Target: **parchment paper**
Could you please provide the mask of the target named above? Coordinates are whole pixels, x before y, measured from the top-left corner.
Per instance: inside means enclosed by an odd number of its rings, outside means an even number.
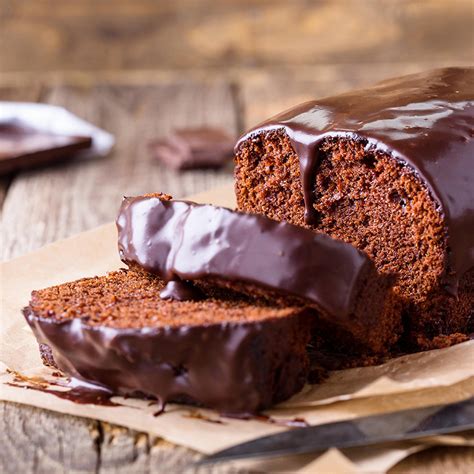
[[[204,453],[211,453],[229,446],[289,428],[269,422],[221,418],[213,411],[171,404],[163,415],[155,417],[156,406],[150,406],[149,402],[137,399],[112,398],[121,406],[82,405],[33,389],[37,380],[52,380],[51,370],[42,366],[35,339],[19,310],[28,303],[31,290],[89,276],[100,275],[123,266],[118,258],[115,225],[111,223],[62,241],[56,242],[28,255],[1,264],[0,369],[0,399],[22,403],[64,413],[103,420],[153,434]],[[308,386],[290,400],[267,412],[275,420],[303,418],[312,425],[403,409],[459,401],[474,395],[474,341],[469,341],[450,348],[410,355],[389,361],[384,365],[333,372],[327,381],[320,385]],[[419,449],[424,449],[427,443],[418,442],[379,448],[376,456],[372,450],[364,458],[362,449],[350,455],[333,450],[313,461],[312,469],[330,463],[336,473],[336,465],[345,473],[349,464],[355,471],[372,459],[370,466],[378,465],[379,470],[387,469],[387,459],[398,460]],[[197,201],[234,207],[232,186],[226,186],[189,198]],[[11,370],[29,378],[22,384]],[[292,465],[293,470],[302,467],[301,459]],[[458,443],[469,441],[461,435],[456,438]],[[450,437],[441,437],[437,442],[445,442]],[[197,411],[204,416],[197,419]],[[311,457],[304,464],[309,465]]]

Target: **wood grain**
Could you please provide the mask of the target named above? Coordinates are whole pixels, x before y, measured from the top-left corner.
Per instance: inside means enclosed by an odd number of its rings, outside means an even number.
[[[474,447],[434,447],[425,451],[418,453],[407,458],[390,470],[390,474],[467,474],[471,474],[474,468]]]
[[[46,473],[50,474],[65,473],[135,474],[181,472],[187,465],[199,459],[200,455],[193,451],[141,433],[94,420],[79,418],[12,403],[0,402],[0,472],[7,474],[13,473],[32,474]]]
[[[73,2],[58,0],[38,0],[27,2],[0,0],[0,29],[1,39],[0,60],[3,72],[10,71],[153,69],[207,67],[296,65],[334,63],[424,62],[437,59],[473,61],[474,47],[472,25],[474,12],[471,0],[399,0],[291,0],[245,0],[157,2],[153,0],[84,0]]]

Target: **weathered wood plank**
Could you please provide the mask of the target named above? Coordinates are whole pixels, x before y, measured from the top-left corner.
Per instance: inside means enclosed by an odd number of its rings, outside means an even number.
[[[0,402],[0,472],[7,474],[20,473],[28,474],[45,473],[51,474],[68,473],[132,474],[181,472],[185,467],[201,456],[196,452],[138,432],[92,420],[79,418],[12,403]]]
[[[231,179],[231,169],[220,171],[199,171],[180,173],[170,171],[152,162],[147,150],[147,141],[165,133],[173,126],[218,125],[236,133],[236,123],[231,87],[226,83],[200,84],[185,82],[138,87],[101,85],[81,87],[60,86],[54,87],[44,95],[45,100],[51,103],[63,105],[80,116],[107,129],[116,135],[117,143],[114,153],[105,159],[66,163],[45,169],[32,171],[21,175],[12,182],[3,207],[3,257],[9,258],[41,246],[48,242],[76,233],[114,219],[123,195],[131,195],[155,191],[167,192],[178,197],[200,191]]]
[[[1,448],[0,465],[0,472],[6,473],[75,472],[95,472],[99,462],[99,454],[98,449],[99,437],[98,422],[91,420],[86,420],[59,414],[52,416],[50,412],[6,402],[0,402],[0,444]]]
[[[385,0],[292,0],[246,0],[158,2],[151,0],[121,0],[66,2],[59,0],[37,0],[33,2],[19,2],[12,0],[0,0],[0,16],[2,37],[1,62],[3,71],[85,70],[147,69],[205,67],[297,65],[331,63],[360,63],[412,61],[423,62],[436,59],[472,60],[474,49],[472,30],[473,13],[471,0],[428,0],[421,2],[414,0],[389,1]],[[31,54],[33,44],[41,54]]]
[[[100,474],[109,474],[113,473],[122,474],[160,473],[181,472],[188,466],[199,459],[201,455],[189,449],[174,445],[162,439],[151,437],[145,434],[119,427],[101,423],[102,433]],[[210,472],[217,474],[217,470],[200,470],[201,473]]]
[[[418,453],[407,458],[389,471],[390,474],[471,474],[474,466],[474,448],[470,447],[435,447],[422,452]]]

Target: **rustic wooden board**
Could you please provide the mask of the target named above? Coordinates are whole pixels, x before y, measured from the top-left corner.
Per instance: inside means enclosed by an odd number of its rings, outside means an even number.
[[[201,456],[190,450],[144,434],[98,421],[79,418],[6,402],[0,402],[0,472],[7,474],[14,473],[96,473],[107,474],[111,473],[122,474],[160,473],[179,472]]]
[[[219,125],[236,134],[236,121],[233,97],[230,86],[222,81],[211,84],[199,84],[184,81],[180,83],[167,83],[154,86],[114,86],[97,84],[93,86],[55,86],[44,91],[43,100],[68,107],[73,112],[117,135],[117,142],[114,153],[109,158],[60,164],[50,168],[23,173],[11,182],[3,207],[3,258],[10,258],[39,247],[47,243],[93,227],[114,219],[123,195],[132,195],[156,191],[163,191],[178,197],[195,193],[231,179],[231,165],[224,171],[199,171],[180,173],[170,171],[152,161],[147,149],[148,140],[161,136],[174,126]]]
[[[2,36],[1,61],[3,71],[88,70],[147,69],[162,68],[295,65],[328,63],[421,62],[439,59],[472,60],[474,49],[472,32],[473,12],[471,0],[401,0],[397,1],[377,0],[244,0],[182,0],[178,2],[147,0],[119,0],[67,2],[60,0],[37,0],[30,2],[0,0],[0,28]],[[33,45],[38,54],[32,54]]]

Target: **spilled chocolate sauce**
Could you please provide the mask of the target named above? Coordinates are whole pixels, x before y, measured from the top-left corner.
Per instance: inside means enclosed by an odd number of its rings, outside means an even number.
[[[225,424],[225,422],[219,419],[209,417],[200,412],[196,410],[197,411],[191,411],[184,415],[183,416],[183,417],[201,420],[209,423],[218,424]]]
[[[46,389],[38,389],[46,393],[49,393],[59,398],[71,401],[80,404],[90,404],[106,406],[119,406],[121,405],[110,401],[113,394],[100,390],[91,389],[91,388],[77,386],[66,391],[62,391]],[[26,388],[32,388],[31,386]]]
[[[311,426],[304,418],[297,417],[288,419],[284,419],[276,418],[261,413],[259,414],[246,414],[244,413],[239,415],[221,414],[222,417],[227,418],[242,420],[251,420],[293,428],[297,428]]]
[[[90,404],[106,406],[121,406],[111,401],[111,399],[115,394],[103,388],[95,386],[91,384],[79,381],[73,378],[61,379],[54,381],[50,381],[36,377],[28,377],[13,371],[9,371],[14,377],[12,382],[7,382],[7,385],[24,388],[30,390],[35,390],[50,394],[62,399],[68,400],[80,404]],[[65,388],[68,390],[55,390],[48,387],[54,387]],[[57,377],[59,375],[52,374]]]
[[[62,378],[56,381],[47,380],[39,377],[29,377],[15,371],[7,370],[13,377],[13,381],[5,383],[9,386],[39,391],[79,404],[89,404],[113,407],[123,405],[110,401],[115,394],[104,388],[72,378]],[[222,418],[227,418],[243,420],[252,420],[294,428],[295,427],[304,427],[309,425],[303,418],[279,419],[263,414],[253,414],[249,413],[235,414],[218,414],[219,418],[216,418],[206,415],[198,410],[190,410],[182,417],[201,420],[209,423],[218,424],[226,424]],[[154,418],[165,413],[166,404],[155,400],[150,400],[147,406],[152,406],[156,404],[160,405],[159,410],[153,413]],[[63,377],[59,371],[51,374],[56,377]],[[52,387],[66,388],[69,390],[55,390],[48,387]],[[123,398],[130,398],[127,394]]]

